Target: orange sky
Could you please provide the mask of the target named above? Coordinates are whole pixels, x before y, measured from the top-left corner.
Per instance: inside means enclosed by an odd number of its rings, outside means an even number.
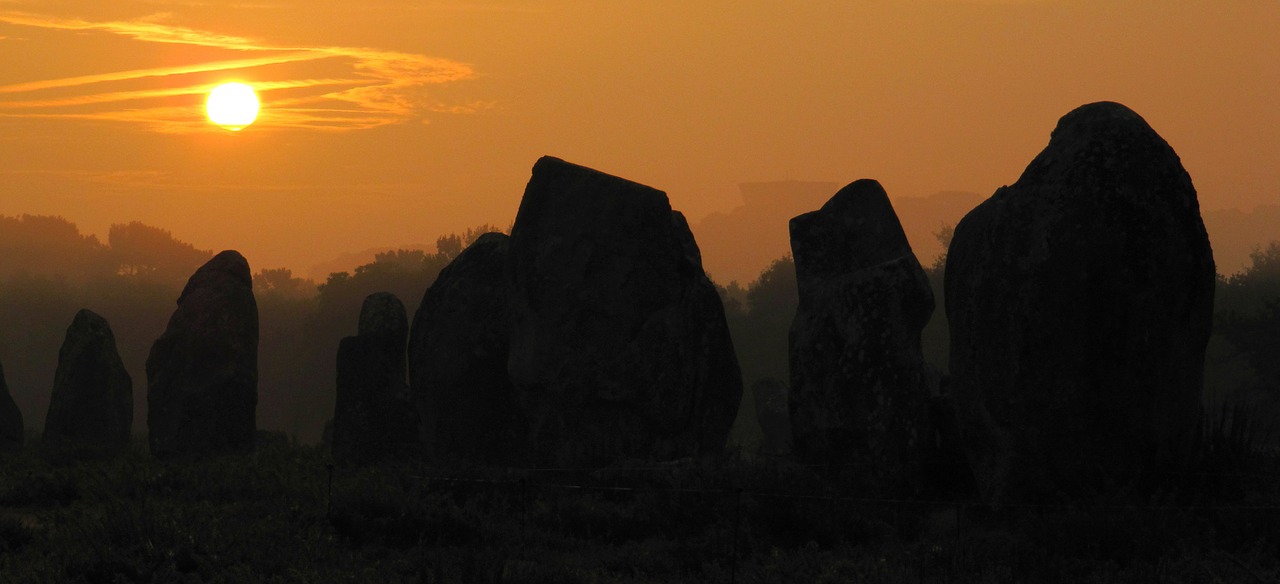
[[[736,183],[791,178],[844,183],[863,177],[879,179],[893,197],[924,196],[943,189],[989,193],[1013,180],[1044,145],[1057,118],[1080,104],[1105,99],[1123,102],[1142,114],[1178,151],[1208,209],[1280,203],[1280,3],[1273,0],[886,0],[882,1],[646,0],[575,1],[265,0],[226,2],[191,0],[0,0],[0,214],[58,214],[103,237],[109,224],[137,220],[165,228],[201,248],[242,250],[256,269],[286,266],[299,270],[342,253],[378,246],[433,242],[438,235],[482,223],[509,224],[534,160],[546,153],[663,189],[691,221],[741,205]],[[259,86],[264,112],[256,124],[233,134],[203,121],[203,91],[226,79]]]

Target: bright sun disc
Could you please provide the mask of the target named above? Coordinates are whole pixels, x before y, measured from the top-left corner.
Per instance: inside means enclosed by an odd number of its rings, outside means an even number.
[[[233,131],[239,130],[253,122],[257,117],[259,110],[259,102],[256,94],[250,85],[232,82],[219,85],[210,92],[206,104],[207,115],[213,123]]]

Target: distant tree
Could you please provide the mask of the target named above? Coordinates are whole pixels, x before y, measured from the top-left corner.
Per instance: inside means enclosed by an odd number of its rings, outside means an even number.
[[[732,280],[726,287],[715,283],[718,294],[719,294],[727,316],[731,313],[739,313],[745,316],[747,308],[747,289],[742,287],[736,280]]]
[[[769,318],[779,323],[785,322],[788,331],[798,304],[798,288],[794,261],[789,254],[773,261],[750,286],[747,293],[748,309],[753,318]]]
[[[943,252],[932,261],[931,270],[940,274],[944,271],[947,257],[947,252],[954,235],[954,225],[945,223],[940,226],[938,231],[933,232],[934,237],[942,246]]]
[[[476,227],[469,228],[461,234],[453,233],[439,237],[436,242],[437,248],[437,253],[446,257],[450,260],[457,257],[462,251],[481,236],[487,233],[496,232],[509,233],[510,229],[503,230],[489,224],[484,224]]]
[[[753,453],[760,443],[761,433],[756,417],[754,397],[751,389],[761,378],[772,377],[789,385],[789,332],[798,302],[798,290],[795,278],[795,267],[790,255],[775,259],[745,290],[737,281],[731,281],[727,287],[717,285],[744,383],[744,392],[729,440],[732,447]]]
[[[106,259],[106,249],[94,235],[81,235],[77,226],[64,218],[56,216],[22,215],[14,217],[0,216],[0,258],[5,258],[0,264],[0,278],[12,277],[21,274],[32,276],[54,276],[75,281],[81,281],[110,274],[112,269]]]
[[[315,282],[309,279],[297,278],[293,277],[292,270],[288,268],[276,268],[274,269],[263,269],[253,276],[253,286],[255,294],[260,296],[272,294],[288,298],[314,298],[317,293],[317,286]]]
[[[737,318],[729,318],[732,336],[747,387],[763,377],[772,377],[787,382],[789,378],[788,348],[790,327],[798,304],[798,290],[793,259],[789,255],[774,260],[746,290],[743,315]]]
[[[112,224],[108,236],[111,257],[120,275],[154,279],[165,282],[185,283],[192,273],[213,256],[211,251],[197,249],[190,244],[178,240],[168,231],[135,221],[127,224]]]
[[[1215,297],[1215,312],[1222,314],[1233,313],[1243,315],[1265,310],[1267,302],[1280,297],[1280,241],[1272,241],[1265,247],[1256,247],[1250,255],[1251,265],[1243,271],[1227,277],[1219,275],[1217,293]]]
[[[949,322],[946,316],[944,287],[947,252],[954,234],[954,225],[943,224],[933,234],[943,248],[943,252],[936,257],[931,265],[924,267],[934,297],[935,309],[922,333],[922,348],[926,361],[943,372],[949,371]]]
[[[1265,248],[1256,249],[1251,255],[1251,266],[1242,272],[1228,277],[1219,276],[1215,300],[1215,330],[1234,348],[1256,375],[1257,389],[1280,398],[1280,356],[1280,241],[1273,241]]]

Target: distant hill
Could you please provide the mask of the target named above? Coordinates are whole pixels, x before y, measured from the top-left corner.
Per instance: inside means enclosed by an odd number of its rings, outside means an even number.
[[[704,267],[717,283],[726,284],[735,280],[744,286],[756,278],[773,260],[790,252],[788,222],[791,217],[817,209],[838,190],[839,184],[832,182],[786,180],[767,182],[741,183],[739,187],[744,204],[727,212],[712,213],[691,227],[702,255]]]

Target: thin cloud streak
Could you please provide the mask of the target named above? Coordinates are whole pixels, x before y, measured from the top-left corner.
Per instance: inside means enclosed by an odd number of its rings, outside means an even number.
[[[0,117],[99,120],[144,124],[153,130],[167,133],[211,130],[212,126],[204,119],[202,104],[171,105],[107,111],[22,111],[55,108],[71,108],[140,100],[169,100],[208,92],[214,86],[205,79],[181,87],[117,90],[106,87],[72,96],[38,97],[39,92],[54,89],[71,89],[151,79],[179,79],[186,76],[225,71],[243,71],[276,65],[333,60],[347,65],[350,77],[275,79],[261,77],[249,82],[262,96],[263,110],[254,127],[326,130],[330,131],[359,130],[409,121],[426,112],[463,114],[481,111],[468,106],[448,107],[427,103],[424,87],[475,78],[471,65],[437,57],[368,48],[324,46],[320,47],[272,46],[246,38],[219,34],[148,20],[97,22],[44,16],[27,13],[0,11],[0,23],[68,31],[98,31],[146,42],[173,43],[267,55],[166,67],[144,68],[0,85],[0,95],[32,94],[29,99],[0,101]],[[262,94],[276,90],[320,89],[327,87],[337,89],[277,100]],[[334,107],[292,108],[296,105],[318,106],[327,104]]]
[[[210,62],[180,66],[132,70],[5,85],[0,87],[0,93],[11,93],[80,86],[99,83],[125,81],[151,77],[156,77],[252,68],[269,65],[329,58],[333,56],[308,52],[292,52],[287,54],[257,58]]]
[[[20,109],[34,108],[60,107],[139,100],[178,96],[207,94],[220,83],[210,83],[186,87],[102,93],[63,98],[41,100],[0,102],[0,107]],[[259,92],[268,90],[345,85],[367,82],[363,80],[343,79],[308,79],[289,81],[255,82],[253,87]]]

